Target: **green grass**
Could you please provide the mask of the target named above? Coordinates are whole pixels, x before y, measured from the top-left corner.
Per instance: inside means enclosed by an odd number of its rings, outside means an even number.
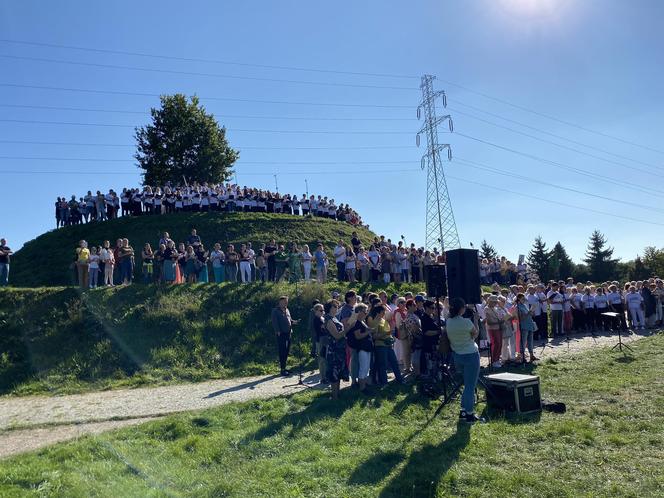
[[[101,245],[104,240],[109,240],[114,245],[116,238],[128,238],[137,253],[137,267],[140,268],[140,252],[143,246],[148,241],[156,251],[162,232],[167,231],[175,242],[183,242],[189,237],[192,228],[196,228],[206,247],[210,247],[217,242],[221,242],[224,249],[228,243],[252,242],[257,250],[261,243],[269,243],[274,237],[279,243],[295,242],[308,244],[314,253],[316,242],[323,242],[330,251],[340,238],[349,243],[353,230],[357,230],[359,238],[365,243],[371,242],[375,235],[365,228],[354,228],[346,223],[325,219],[285,215],[273,215],[253,213],[216,213],[181,213],[157,216],[128,217],[104,222],[66,227],[48,232],[25,244],[12,259],[10,282],[13,286],[26,287],[69,285],[73,283],[74,273],[69,267],[80,239],[85,239],[91,245]]]
[[[328,399],[326,393],[308,392],[288,397],[229,405],[196,413],[188,413],[98,436],[92,436],[0,462],[0,496],[181,496],[214,497],[230,496],[319,497],[539,496],[544,497],[615,496],[648,497],[660,496],[664,485],[664,382],[661,375],[664,336],[660,335],[634,342],[634,355],[629,360],[603,349],[536,367],[545,397],[567,403],[567,414],[542,413],[541,417],[506,418],[494,413],[490,423],[471,427],[456,424],[458,402],[431,419],[439,403],[425,401],[408,388],[391,387],[372,399],[346,390],[338,403]]]
[[[303,319],[294,331],[306,336],[306,319],[313,299],[327,300],[333,290],[345,291],[348,286],[337,283],[320,284],[255,284],[204,284],[171,286],[139,285],[81,292],[75,288],[0,289],[0,394],[22,395],[47,393],[60,394],[94,390],[273,373],[278,373],[276,346],[270,322],[270,313],[280,295],[291,296],[290,307],[293,317]],[[403,285],[398,289],[419,291],[423,288],[415,285]],[[391,292],[397,287],[393,285],[373,288],[384,288]],[[367,287],[355,286],[361,292]]]

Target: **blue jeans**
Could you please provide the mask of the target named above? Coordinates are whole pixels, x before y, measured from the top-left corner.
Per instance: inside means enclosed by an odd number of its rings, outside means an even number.
[[[462,372],[464,383],[464,388],[461,399],[461,409],[469,413],[474,413],[474,402],[475,390],[478,379],[480,366],[480,357],[479,352],[465,354],[460,354],[454,353],[454,360],[456,368]]]
[[[383,385],[387,384],[387,367],[389,366],[394,373],[395,377],[398,382],[403,382],[396,355],[392,347],[382,346],[376,346],[375,349],[376,363],[376,367],[379,385]]]
[[[8,277],[9,273],[10,265],[9,263],[0,263],[0,286],[7,286],[8,284]]]
[[[525,352],[526,345],[527,343],[527,348],[532,357],[533,354],[533,339],[534,331],[530,330],[530,331],[521,330],[520,337],[520,348],[522,359]]]
[[[225,266],[215,267],[213,265],[213,268],[215,283],[220,283],[224,282],[225,272]]]
[[[122,282],[126,281],[130,284],[133,278],[133,266],[130,258],[126,258],[121,260],[120,266],[121,272],[121,276]]]

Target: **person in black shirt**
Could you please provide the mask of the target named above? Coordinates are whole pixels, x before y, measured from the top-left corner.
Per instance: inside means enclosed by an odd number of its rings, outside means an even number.
[[[4,239],[0,239],[0,286],[8,286],[8,278],[10,266],[10,257],[13,253],[7,245],[7,241],[3,238]]]
[[[265,247],[264,252],[267,261],[268,271],[268,281],[274,281],[276,273],[276,264],[275,255],[278,249],[276,244],[276,240],[273,239],[270,244]]]
[[[321,384],[327,384],[326,375],[326,371],[325,348],[326,342],[324,339],[327,335],[323,329],[324,321],[324,305],[317,300],[314,300],[310,316],[310,323],[312,342],[312,356],[317,359]]]
[[[371,332],[365,322],[368,312],[368,307],[364,304],[359,304],[354,307],[353,313],[348,321],[348,330],[346,333],[347,343],[349,347],[356,351],[358,363],[358,370],[357,374],[360,392],[366,392],[373,348],[373,342]]]
[[[424,304],[424,312],[421,317],[422,339],[422,360],[420,365],[421,373],[426,374],[429,370],[429,364],[435,351],[437,350],[441,334],[441,328],[438,321],[435,317],[436,313],[436,306],[434,301],[428,300]]]
[[[356,254],[359,250],[361,245],[361,241],[358,237],[357,232],[353,231],[352,233],[351,244],[353,246],[353,250]]]
[[[187,241],[187,244],[193,246],[191,247],[197,248],[198,245],[200,245],[201,241],[200,237],[197,234],[197,230],[192,228],[191,233],[191,234]]]

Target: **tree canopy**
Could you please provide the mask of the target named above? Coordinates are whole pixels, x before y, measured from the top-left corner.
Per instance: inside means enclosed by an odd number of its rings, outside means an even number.
[[[480,257],[488,259],[492,259],[497,257],[497,253],[494,247],[490,244],[484,239],[481,244],[479,253]]]
[[[529,266],[536,272],[542,281],[547,281],[550,277],[550,260],[551,252],[546,248],[546,244],[539,235],[535,240],[532,250],[529,252],[527,261]]]
[[[151,108],[152,123],[136,129],[137,152],[134,156],[143,172],[144,185],[163,185],[168,182],[180,185],[185,177],[187,182],[223,182],[232,176],[232,164],[239,158],[239,152],[230,147],[225,136],[225,128],[219,126],[213,115],[207,113],[199,103],[198,97],[192,96],[189,100],[182,94],[160,96],[161,105],[159,109]]]
[[[614,249],[611,247],[607,247],[607,241],[604,235],[596,229],[591,235],[588,247],[585,256],[584,261],[588,266],[592,280],[598,282],[606,281],[615,277],[618,259],[612,259]]]
[[[561,242],[558,241],[554,246],[550,254],[550,262],[551,278],[558,280],[565,279],[574,275],[575,266],[572,260],[569,256]]]

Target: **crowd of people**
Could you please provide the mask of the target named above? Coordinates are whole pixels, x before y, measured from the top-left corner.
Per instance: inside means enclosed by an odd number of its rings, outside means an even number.
[[[482,258],[479,263],[480,281],[483,285],[488,285],[495,282],[504,285],[522,284],[529,281],[537,280],[537,276],[532,271],[527,264],[523,255],[516,264],[508,260],[505,256],[491,258]]]
[[[55,204],[56,227],[113,219],[120,216],[156,215],[179,212],[207,212],[211,211],[272,213],[324,217],[346,222],[355,225],[362,225],[362,220],[358,213],[347,204],[336,204],[335,200],[326,196],[286,194],[231,184],[194,184],[194,185],[133,188],[123,188],[119,194],[112,189],[105,193],[88,191],[85,196],[58,197]]]
[[[435,374],[441,356],[449,363],[451,359],[463,375],[466,388],[462,397],[462,419],[472,422],[478,420],[473,410],[474,388],[480,365],[479,351],[486,348],[491,368],[497,369],[509,364],[522,364],[536,361],[534,340],[547,341],[572,333],[652,328],[664,326],[664,282],[657,277],[645,281],[629,282],[620,287],[617,282],[576,284],[572,281],[522,286],[514,284],[507,289],[494,282],[491,292],[483,293],[480,304],[468,304],[458,299],[443,299],[438,302],[422,293],[393,294],[368,292],[360,296],[352,290],[341,296],[336,291],[325,304],[314,300],[307,323],[308,333],[311,338],[311,353],[318,361],[321,383],[330,384],[333,398],[339,397],[340,381],[349,381],[362,392],[369,393],[372,385],[379,387],[386,385],[388,371],[392,370],[396,382],[403,383],[406,378],[429,379]],[[293,322],[287,309],[288,297],[282,297],[271,315],[278,342],[281,375],[290,375],[287,365]]]
[[[255,248],[251,242],[240,244],[224,244],[217,242],[210,248],[205,247],[195,228],[186,241],[176,243],[166,231],[156,244],[145,243],[140,250],[134,250],[127,239],[117,239],[114,246],[108,239],[97,246],[90,246],[86,240],[80,240],[72,266],[76,268],[78,283],[83,288],[132,283],[136,277],[144,283],[208,283],[268,281],[286,280],[291,282],[315,280],[322,283],[328,280],[330,258],[334,258],[337,280],[351,282],[422,282],[428,266],[444,261],[444,256],[436,250],[428,251],[411,244],[408,248],[402,240],[395,244],[383,236],[377,237],[367,246],[360,241],[357,232],[353,232],[350,242],[339,240],[329,256],[322,243],[316,243],[316,247],[292,242],[285,245],[272,240]]]

